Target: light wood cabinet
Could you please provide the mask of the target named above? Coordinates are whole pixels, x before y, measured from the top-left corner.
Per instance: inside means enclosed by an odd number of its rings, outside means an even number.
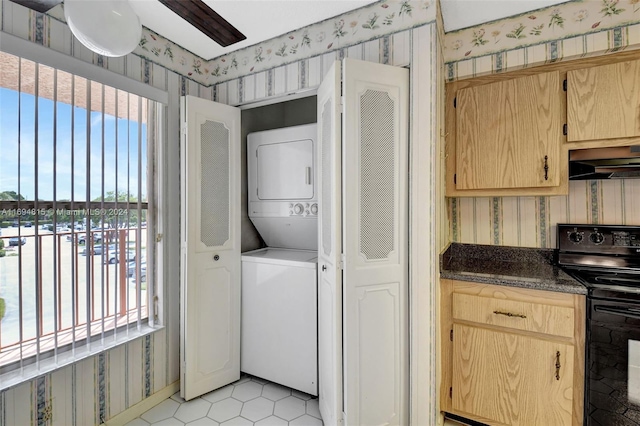
[[[441,410],[492,425],[560,426],[565,425],[581,425],[583,420],[584,341],[585,297],[578,295],[449,280],[442,280],[441,291],[442,378],[441,383]]]
[[[568,131],[567,138],[568,142],[640,137],[640,61],[636,60],[574,70],[567,72],[567,123]]]
[[[477,86],[459,90],[456,96],[456,188],[460,190],[553,187],[559,185],[560,147],[564,141],[563,126],[564,94],[559,72],[555,71]]]
[[[568,195],[568,151],[574,149],[636,145],[640,144],[640,50],[634,50],[598,57],[566,61],[504,73],[499,73],[447,83],[445,93],[445,130],[441,133],[445,141],[446,195],[452,197]],[[547,156],[548,174],[544,180],[544,156]],[[564,136],[565,124],[568,136]]]

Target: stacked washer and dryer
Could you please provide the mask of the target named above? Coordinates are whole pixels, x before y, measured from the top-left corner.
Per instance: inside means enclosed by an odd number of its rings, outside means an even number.
[[[241,371],[313,395],[318,395],[317,332],[317,246],[318,238],[316,178],[316,124],[305,125],[252,133],[247,136],[248,216],[269,247],[242,254],[242,259]]]

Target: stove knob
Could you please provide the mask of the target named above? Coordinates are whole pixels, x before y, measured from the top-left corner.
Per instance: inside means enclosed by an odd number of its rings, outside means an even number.
[[[303,213],[304,212],[304,208],[302,204],[298,203],[294,206],[293,210],[296,215],[299,215]]]
[[[604,235],[600,232],[596,231],[596,232],[590,234],[590,239],[592,243],[597,244],[602,244],[604,240]]]
[[[318,213],[318,207],[317,203],[313,203],[315,204],[312,204],[310,210],[312,215],[317,215]]]
[[[576,243],[576,244],[581,242],[583,239],[583,233],[581,232],[571,232],[568,237],[571,242]]]

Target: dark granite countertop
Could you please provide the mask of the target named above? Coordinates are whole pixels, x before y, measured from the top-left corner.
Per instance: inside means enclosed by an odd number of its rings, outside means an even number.
[[[498,246],[452,243],[440,257],[441,267],[441,278],[543,290],[586,295],[588,291],[585,287],[554,264],[554,250]]]

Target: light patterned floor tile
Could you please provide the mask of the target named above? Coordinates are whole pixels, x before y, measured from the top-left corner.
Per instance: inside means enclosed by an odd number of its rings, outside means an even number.
[[[237,417],[232,419],[221,424],[221,426],[253,426],[253,422],[241,417]]]
[[[255,426],[287,426],[288,422],[287,421],[275,416],[271,416],[266,418],[255,423]]]
[[[251,381],[249,381],[236,386],[232,394],[232,397],[240,401],[245,402],[258,397],[262,394],[263,385]]]
[[[206,417],[187,423],[186,426],[219,426],[219,423],[208,417]]]
[[[233,385],[229,385],[222,388],[215,390],[204,395],[201,398],[210,402],[213,403],[217,402],[230,397],[233,393],[234,387]]]
[[[137,418],[130,422],[125,425],[126,426],[149,426],[149,423],[144,420],[140,418]]]
[[[323,422],[320,420],[314,417],[304,414],[306,415],[304,415],[293,420],[289,423],[289,426],[322,426]]]
[[[239,401],[232,398],[229,398],[212,404],[211,408],[207,416],[219,422],[223,422],[231,419],[238,416],[240,414],[242,407],[242,402]]]
[[[268,381],[243,374],[239,381],[190,401],[185,401],[176,393],[125,426],[294,426],[314,426],[323,425],[319,411],[317,398]]]
[[[292,390],[292,395],[298,398],[306,401],[307,400],[311,399],[312,397],[311,395],[301,392],[297,390]]]
[[[262,396],[273,401],[277,401],[291,395],[291,389],[285,387],[274,383],[265,384],[262,392]]]
[[[152,426],[184,426],[184,423],[173,417],[166,419],[152,424]]]
[[[306,413],[310,415],[319,419],[321,419],[321,415],[319,409],[319,404],[318,399],[313,399],[306,402]]]
[[[277,416],[290,421],[305,414],[306,410],[305,401],[292,396],[283,399],[276,402],[275,407],[274,414]]]
[[[241,412],[241,416],[253,422],[255,422],[267,417],[273,414],[274,408],[274,402],[263,397],[259,397],[247,402],[244,404]]]
[[[171,399],[167,399],[162,402],[149,410],[142,415],[141,418],[146,421],[152,424],[171,417],[175,414],[180,405],[179,403]]]
[[[207,416],[212,404],[205,400],[198,398],[181,404],[179,408],[174,415],[174,417],[186,423],[202,418]]]

